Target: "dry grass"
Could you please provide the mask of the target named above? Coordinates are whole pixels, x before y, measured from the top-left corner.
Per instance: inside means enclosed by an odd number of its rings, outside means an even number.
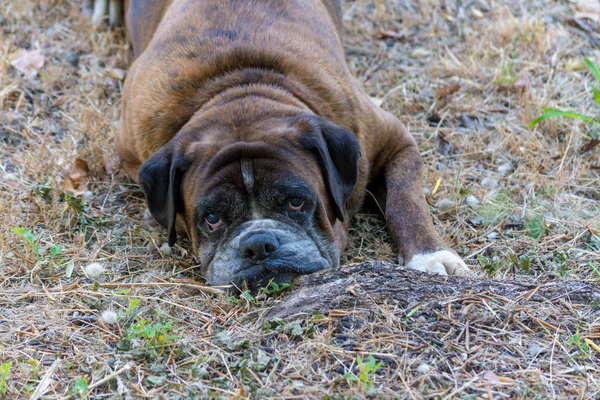
[[[5,0],[0,8],[0,398],[29,398],[37,390],[49,398],[115,396],[149,398],[206,397],[347,398],[368,396],[410,398],[596,398],[600,395],[599,354],[585,340],[600,345],[600,305],[576,306],[563,299],[535,305],[526,298],[515,300],[466,293],[450,297],[434,307],[400,311],[381,303],[368,310],[337,311],[295,322],[261,325],[256,318],[277,299],[241,299],[237,302],[193,288],[194,261],[185,242],[167,257],[158,252],[166,232],[145,222],[143,193],[118,170],[112,143],[120,110],[118,69],[126,69],[123,31],[92,28],[80,15],[78,1]],[[598,25],[587,20],[587,30],[573,20],[575,5],[566,2],[550,1],[357,0],[344,3],[348,62],[370,94],[404,121],[416,135],[427,164],[426,186],[438,228],[480,275],[541,280],[570,278],[598,282],[592,267],[600,265],[599,150],[580,155],[579,149],[595,134],[579,123],[556,119],[529,131],[525,127],[545,105],[594,115],[589,75],[576,66],[583,55],[600,62]],[[380,217],[363,214],[356,219],[345,261],[369,259],[394,260],[393,250]],[[88,162],[91,177],[87,199],[65,195],[61,188],[77,156]],[[19,48],[42,50],[46,62],[36,79],[23,78],[8,62]],[[353,381],[349,374],[360,374],[356,358],[371,355],[383,364],[364,381]],[[93,261],[104,264],[104,272],[96,279],[86,276],[82,267]],[[31,244],[10,230],[15,228],[32,229]],[[380,30],[400,33],[399,39],[375,39]],[[99,317],[105,309],[118,313],[118,324]],[[6,387],[2,386],[3,368],[11,363]],[[445,97],[442,88],[459,88]]]

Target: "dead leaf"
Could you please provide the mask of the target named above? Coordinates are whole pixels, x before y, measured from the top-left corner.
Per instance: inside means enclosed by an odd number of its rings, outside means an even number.
[[[569,59],[566,64],[565,66],[565,70],[568,71],[578,71],[583,70],[587,68],[582,58],[578,58],[574,59]]]
[[[514,379],[506,377],[496,375],[493,371],[486,371],[483,376],[483,379],[486,380],[491,383],[514,383],[515,381]]]
[[[471,10],[473,14],[476,18],[483,18],[484,16],[483,12],[478,9],[474,7],[472,7]]]
[[[87,185],[87,181],[89,177],[89,169],[88,165],[86,161],[80,158],[76,158],[74,163],[69,172],[69,177],[67,177],[63,183],[62,189],[77,196],[81,196],[85,192],[88,190]]]
[[[117,68],[113,68],[109,69],[105,70],[106,75],[114,79],[123,81],[126,75],[126,74],[124,70]]]
[[[58,98],[51,103],[49,107],[52,108],[58,107],[59,106],[63,104],[70,99],[68,98],[70,97],[64,96]]]
[[[44,64],[45,60],[43,55],[40,50],[27,50],[21,49],[12,55],[10,63],[13,67],[26,76],[32,78],[38,75],[38,70],[42,68]]]
[[[528,76],[524,74],[521,78],[514,83],[514,87],[517,89],[524,90],[528,90],[531,86],[531,82]]]
[[[423,58],[428,56],[432,53],[427,48],[423,47],[417,47],[411,52],[407,55],[411,58]]]
[[[102,211],[97,209],[93,209],[91,212],[91,215],[95,218],[103,218],[105,215]]]
[[[80,196],[85,192],[87,191],[87,188],[85,184],[79,184],[74,182],[71,178],[67,177],[63,183],[62,188],[63,190],[72,194],[76,196]]]
[[[80,158],[76,158],[73,166],[70,170],[70,178],[78,182],[89,177],[89,169],[88,165],[86,161]]]
[[[580,148],[579,153],[582,154],[586,153],[592,150],[599,144],[600,144],[600,139],[593,139],[591,140]]]
[[[494,383],[500,383],[500,380],[499,380],[497,375],[492,371],[486,371],[483,376],[483,379],[489,382]]]
[[[453,85],[445,87],[438,88],[436,91],[435,95],[435,99],[438,100],[446,97],[456,92],[460,89],[460,85],[458,84],[453,84]]]
[[[577,0],[576,5],[576,9],[578,12],[593,13],[600,14],[600,1],[598,0]]]
[[[588,12],[575,12],[574,17],[574,19],[578,20],[581,19],[588,19],[593,21],[598,22],[600,18],[600,14],[596,13]]]
[[[380,31],[375,34],[376,39],[391,39],[398,40],[405,39],[405,35],[401,33],[393,31]]]
[[[439,131],[436,138],[437,139],[438,149],[438,153],[442,155],[443,156],[447,156],[455,152],[457,150],[456,149],[453,144],[449,141],[441,131]]]

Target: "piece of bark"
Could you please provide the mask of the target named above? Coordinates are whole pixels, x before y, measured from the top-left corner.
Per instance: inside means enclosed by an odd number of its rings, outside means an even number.
[[[452,276],[443,276],[423,273],[393,264],[381,262],[364,262],[344,266],[340,268],[325,270],[298,278],[299,286],[266,314],[266,319],[291,317],[337,309],[355,310],[362,308],[372,309],[375,304],[392,304],[404,308],[414,304],[432,302],[462,294],[485,293],[515,300],[520,296],[528,301],[542,304],[547,301],[555,302],[562,298],[574,304],[589,304],[600,301],[600,288],[590,283],[578,281],[558,281],[540,284],[529,280],[493,280]]]

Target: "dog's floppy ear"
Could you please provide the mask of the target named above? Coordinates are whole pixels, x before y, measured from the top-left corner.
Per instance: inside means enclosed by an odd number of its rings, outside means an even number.
[[[182,179],[189,166],[184,156],[175,154],[173,143],[168,143],[156,152],[147,160],[141,165],[138,175],[139,183],[145,194],[150,212],[159,223],[168,229],[168,242],[170,246],[174,246],[176,239],[176,218],[178,213],[184,213],[184,205],[181,190]]]
[[[349,130],[334,124],[321,117],[313,116],[304,116],[304,120],[311,124],[311,132],[302,134],[300,141],[301,145],[315,154],[323,174],[330,195],[333,200],[335,215],[340,221],[344,221],[344,208],[358,181],[358,170],[361,153],[359,144],[354,134]]]

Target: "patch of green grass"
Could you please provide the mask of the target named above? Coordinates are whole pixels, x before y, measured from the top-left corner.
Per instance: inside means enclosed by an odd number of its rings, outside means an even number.
[[[477,255],[477,259],[482,270],[490,275],[494,275],[505,267],[505,262],[502,261],[502,258],[497,255],[497,253],[493,253],[495,254],[491,257],[486,257],[481,254]]]
[[[477,211],[482,223],[486,225],[493,225],[510,216],[513,212],[515,208],[515,201],[509,190],[500,190],[493,199],[480,205]]]
[[[349,382],[355,382],[359,384],[365,393],[369,392],[372,387],[374,383],[374,378],[375,374],[382,364],[382,362],[377,362],[373,356],[369,355],[365,363],[359,355],[356,359],[356,363],[358,367],[359,372],[358,376],[353,373],[348,373],[344,374],[344,378]]]
[[[501,78],[499,79],[499,83],[509,84],[518,81],[519,77],[515,72],[515,67],[514,67],[516,56],[517,44],[517,40],[516,36],[513,40],[513,46],[511,54],[507,63],[505,59],[504,53],[501,53]]]
[[[590,261],[588,264],[589,266],[599,279],[600,279],[600,272],[598,268]]]
[[[8,389],[8,383],[10,375],[10,371],[12,364],[12,362],[8,362],[6,363],[0,364],[0,394],[4,395],[5,394],[7,393]]]
[[[600,127],[600,120],[596,117],[589,116],[573,112],[549,108],[542,108],[542,114],[531,122],[528,126],[528,128],[532,128],[541,122],[547,119],[557,117],[561,117],[580,120],[589,125]],[[584,58],[584,62],[595,78],[596,82],[592,87],[592,94],[594,99],[598,106],[600,106],[600,71],[594,63],[587,58]]]
[[[545,219],[543,215],[536,214],[532,214],[527,217],[525,221],[525,225],[526,231],[527,236],[531,237],[535,239],[539,239],[544,236],[548,233],[548,229],[546,225]]]
[[[75,378],[73,387],[71,389],[71,393],[74,397],[79,398],[85,398],[89,390],[88,388],[88,384],[86,376],[83,376]]]
[[[569,277],[569,258],[568,254],[562,251],[558,250],[554,250],[552,257],[550,261],[550,266],[554,269],[556,274],[561,278],[565,279]]]

